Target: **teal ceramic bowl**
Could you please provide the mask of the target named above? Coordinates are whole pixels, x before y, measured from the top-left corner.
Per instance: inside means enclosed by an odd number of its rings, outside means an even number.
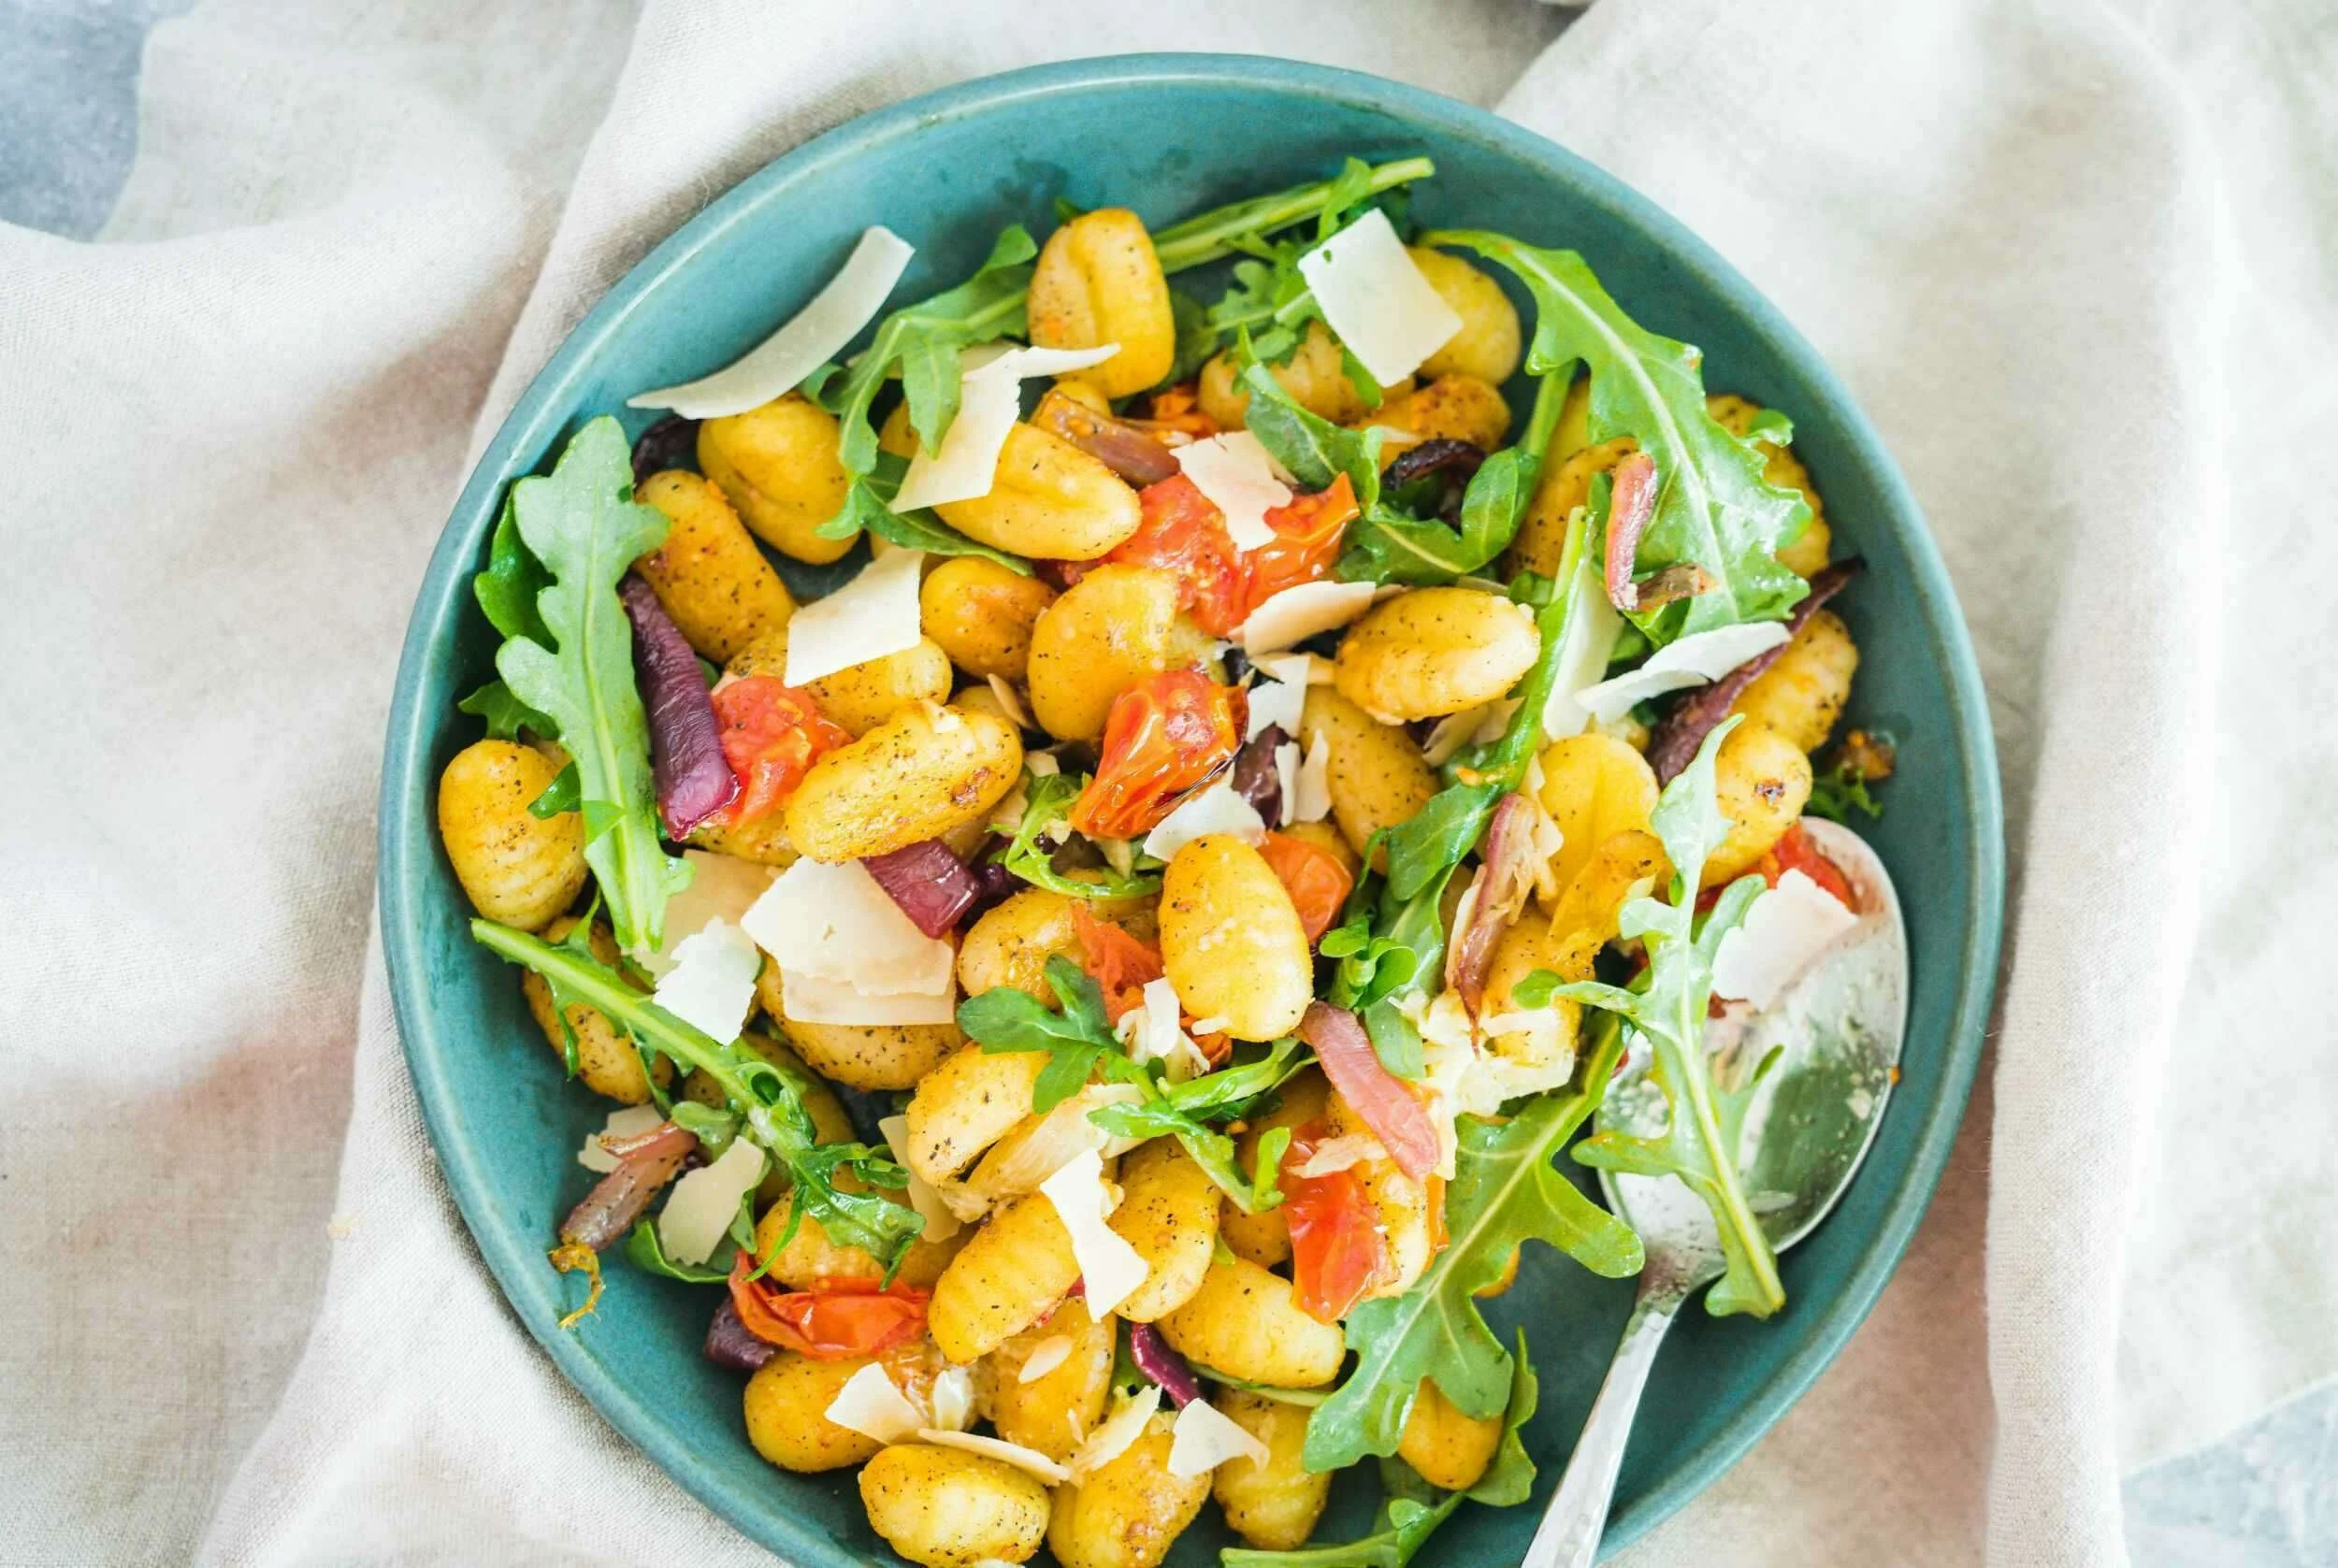
[[[1816,1376],[1865,1316],[1909,1242],[1945,1165],[1980,1053],[1999,946],[2002,855],[1997,779],[1981,684],[1954,596],[1917,507],[1875,432],[1809,344],[1728,265],[1654,205],[1554,144],[1466,105],[1366,76],[1255,57],[1160,56],[1077,62],[978,80],[861,118],[776,160],[711,206],[649,255],[586,317],[521,399],[469,482],[433,557],[408,632],[390,724],[380,816],[383,935],[407,1057],[455,1198],[517,1316],[589,1402],[693,1494],[792,1564],[814,1568],[893,1560],[865,1524],[851,1473],[801,1478],[766,1466],[744,1441],[738,1377],[700,1358],[713,1294],[612,1264],[604,1304],[573,1333],[555,1324],[579,1288],[544,1262],[554,1227],[587,1184],[573,1153],[607,1108],[567,1084],[522,1005],[518,973],[476,946],[434,827],[435,779],[451,755],[479,733],[455,703],[490,673],[494,640],[469,591],[505,485],[541,468],[584,419],[614,410],[637,434],[647,419],[623,410],[626,396],[723,365],[801,308],[868,223],[888,224],[919,247],[900,298],[945,286],[968,272],[1008,220],[1045,231],[1054,200],[1133,206],[1155,226],[1234,197],[1326,175],[1346,156],[1433,155],[1438,178],[1418,190],[1416,214],[1431,226],[1487,226],[1580,250],[1638,320],[1704,348],[1709,383],[1789,411],[1839,540],[1871,568],[1840,604],[1864,651],[1852,715],[1903,738],[1886,816],[1868,831],[1904,891],[1914,970],[1904,1078],[1862,1173],[1832,1217],[1782,1262],[1791,1306],[1767,1325],[1686,1315],[1657,1366],[1620,1480],[1609,1549],[1635,1540],[1740,1457]],[[1538,1247],[1493,1315],[1500,1331],[1529,1320],[1544,1394],[1528,1437],[1542,1472],[1536,1507],[1461,1510],[1433,1549],[1439,1563],[1516,1562],[1589,1406],[1632,1293]],[[1368,1474],[1344,1479],[1318,1538],[1360,1534],[1377,1500]],[[1175,1564],[1211,1563],[1225,1537],[1211,1509],[1177,1547]]]

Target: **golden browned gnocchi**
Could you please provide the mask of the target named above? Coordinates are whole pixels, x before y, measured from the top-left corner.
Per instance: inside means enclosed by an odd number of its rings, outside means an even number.
[[[1352,849],[1361,856],[1375,832],[1398,826],[1415,814],[1437,792],[1437,779],[1415,743],[1401,729],[1378,722],[1354,701],[1332,687],[1311,686],[1306,694],[1302,719],[1302,740],[1311,748],[1321,737],[1327,751],[1327,786],[1332,816]]]
[[[1730,711],[1769,727],[1803,752],[1814,752],[1826,744],[1847,700],[1859,656],[1847,626],[1835,612],[1822,608],[1812,613],[1773,662],[1739,695]]]
[[[1540,755],[1542,781],[1537,796],[1561,835],[1561,843],[1550,862],[1544,884],[1557,896],[1572,884],[1598,849],[1617,833],[1647,829],[1658,798],[1655,776],[1642,755],[1624,741],[1594,731],[1557,740]]]
[[[1195,839],[1178,850],[1164,874],[1160,918],[1162,959],[1180,1003],[1194,1015],[1217,1020],[1219,1029],[1237,1040],[1266,1041],[1292,1032],[1312,999],[1312,965],[1307,937],[1287,890],[1260,853],[1236,836],[1213,834]]]
[[[1270,1455],[1263,1465],[1247,1455],[1228,1461],[1215,1472],[1212,1489],[1231,1529],[1254,1548],[1287,1551],[1306,1544],[1327,1503],[1332,1474],[1307,1472],[1302,1458],[1309,1408],[1228,1388],[1215,1394],[1212,1402],[1222,1414],[1265,1445]]]
[[[1800,492],[1811,513],[1805,532],[1776,554],[1780,562],[1804,577],[1810,577],[1827,564],[1831,538],[1824,506],[1807,469],[1791,447],[1758,439],[1754,444],[1765,459],[1764,480],[1774,487]],[[1735,435],[1746,436],[1764,410],[1757,405],[1735,395],[1713,395],[1707,399],[1710,415]]]
[[[1297,403],[1317,416],[1335,424],[1352,424],[1372,411],[1347,373],[1341,346],[1321,321],[1310,322],[1288,361],[1268,366],[1271,374]],[[1221,352],[1209,360],[1199,375],[1198,396],[1201,410],[1222,428],[1244,428],[1250,394],[1238,382],[1232,354]],[[1382,389],[1384,400],[1398,398],[1412,389],[1410,377]]]
[[[1033,1087],[1046,1059],[1039,1053],[989,1053],[972,1045],[950,1056],[920,1079],[905,1114],[909,1167],[936,1187],[947,1183],[1026,1117],[1032,1110]]]
[[[1793,741],[1763,724],[1749,721],[1739,724],[1724,741],[1714,759],[1715,791],[1720,813],[1731,825],[1727,835],[1704,864],[1702,885],[1711,887],[1723,885],[1752,869],[1798,820],[1811,789],[1813,776],[1808,756]]]
[[[902,1557],[926,1568],[974,1568],[986,1561],[1024,1562],[1036,1552],[1047,1530],[1050,1500],[1040,1482],[997,1459],[927,1443],[893,1444],[881,1449],[861,1470],[859,1489],[872,1527]]]
[[[981,557],[964,556],[942,562],[926,576],[920,591],[921,618],[926,637],[942,649],[950,663],[976,678],[998,677],[1017,683],[1025,677],[1035,623],[1057,595],[1035,575],[1023,575]]]
[[[935,510],[952,527],[999,550],[1044,559],[1088,560],[1103,556],[1135,532],[1142,516],[1136,493],[1104,463],[1049,432],[1020,423],[1013,426],[1000,456],[991,490],[980,497],[940,504]]]
[[[939,836],[987,813],[1014,785],[1022,765],[1022,743],[1011,726],[990,716],[923,702],[902,711],[859,739],[819,758],[786,806],[787,836],[801,853],[817,861],[837,862],[877,856]]]
[[[951,691],[950,662],[938,644],[929,638],[899,651],[839,669],[805,683],[802,690],[813,698],[824,717],[857,739],[914,704],[945,702]],[[783,626],[756,638],[728,661],[726,674],[740,679],[759,676],[786,679],[787,635]]]
[[[1046,995],[1045,966],[1051,956],[1077,957],[1081,950],[1074,915],[1075,899],[1048,888],[1028,887],[1012,895],[981,915],[967,931],[959,952],[958,971],[960,987],[971,997],[1004,986],[1037,995]]]
[[[1161,1331],[1182,1355],[1235,1379],[1265,1385],[1305,1388],[1323,1386],[1335,1378],[1347,1349],[1340,1325],[1320,1321],[1298,1306],[1291,1282],[1248,1260],[1237,1259],[1214,1262],[1195,1294],[1160,1321]]]
[[[1200,663],[1208,652],[1210,640],[1181,612],[1179,581],[1168,571],[1140,566],[1108,565],[1089,572],[1042,612],[1033,626],[1027,672],[1032,712],[1043,728],[1061,740],[1093,740],[1101,736],[1112,701],[1128,686],[1147,676]]]
[[[830,1421],[826,1413],[846,1382],[863,1367],[873,1364],[869,1359],[819,1359],[783,1350],[752,1374],[743,1391],[743,1412],[749,1442],[763,1459],[781,1469],[801,1473],[821,1473],[861,1463],[875,1455],[883,1445],[862,1432]]]
[[[441,775],[436,807],[440,838],[459,883],[481,915],[526,930],[540,929],[572,904],[586,880],[583,817],[572,811],[540,819],[527,809],[561,771],[561,765],[528,746],[507,741],[483,740],[457,752]]]
[[[719,488],[701,476],[675,469],[652,475],[637,488],[637,498],[665,513],[671,524],[665,541],[634,564],[691,645],[703,657],[725,662],[763,634],[786,626],[796,602]]]
[[[1101,364],[1068,377],[1092,387],[1106,398],[1120,398],[1156,385],[1169,371],[1176,354],[1176,332],[1167,281],[1142,220],[1127,209],[1099,209],[1072,219],[1050,237],[1034,267],[1030,287],[1029,320],[1032,343],[1053,348],[1093,348],[1114,342],[1119,351]]]
[[[1158,1568],[1183,1530],[1196,1518],[1211,1489],[1207,1474],[1179,1478],[1166,1465],[1174,1441],[1166,1414],[1155,1417],[1143,1434],[1118,1457],[1055,1492],[1046,1542],[1061,1568]]]
[[[551,987],[541,975],[531,972],[522,977],[523,992],[529,1010],[555,1053],[565,1055],[570,1030],[576,1041],[577,1077],[593,1092],[631,1106],[648,1102],[653,1082],[661,1087],[671,1080],[671,1062],[660,1056],[652,1069],[644,1066],[641,1053],[628,1037],[600,1012],[580,1001],[556,1012]],[[619,954],[608,926],[597,923],[588,939],[595,956],[603,963],[614,967]],[[564,916],[546,928],[545,937],[556,942],[566,940],[580,923],[579,917]]]
[[[744,523],[760,539],[791,557],[816,565],[839,559],[852,548],[853,537],[830,539],[815,531],[844,508],[850,479],[840,458],[838,420],[800,394],[791,393],[743,413],[705,421],[700,427],[696,450],[701,471],[720,488]]]
[[[1091,1433],[1105,1411],[1116,1358],[1117,1334],[1114,1317],[1094,1318],[1079,1298],[1067,1298],[1039,1322],[1011,1337],[983,1358],[984,1409],[1001,1437],[1044,1454],[1061,1463],[1069,1460]]]
[[[1220,1193],[1207,1173],[1172,1137],[1147,1142],[1123,1158],[1118,1174],[1123,1198],[1109,1220],[1110,1228],[1135,1249],[1148,1268],[1144,1281],[1118,1304],[1117,1313],[1133,1322],[1150,1322],[1176,1309],[1198,1290],[1216,1250]]]
[[[1532,611],[1499,595],[1458,587],[1431,587],[1402,594],[1376,607],[1351,627],[1339,646],[1335,681],[1339,693],[1383,725],[1443,716],[1490,702],[1503,696],[1534,664],[1540,643]]]
[[[1422,247],[1411,247],[1407,253],[1438,294],[1462,320],[1461,329],[1422,365],[1421,374],[1431,377],[1461,375],[1498,386],[1517,370],[1523,349],[1519,314],[1493,276],[1460,256]]]
[[[1510,410],[1495,386],[1468,375],[1445,375],[1359,417],[1355,424],[1392,430],[1417,442],[1436,439],[1461,440],[1490,451],[1500,446],[1510,424]],[[1392,453],[1406,443],[1392,443]]]
[[[1424,1378],[1406,1421],[1397,1452],[1400,1457],[1433,1486],[1447,1491],[1465,1490],[1481,1479],[1499,1444],[1504,1427],[1500,1417],[1472,1418],[1454,1406],[1433,1381]]]
[[[1070,1236],[1050,1200],[1041,1193],[1016,1199],[987,1219],[943,1270],[934,1286],[928,1321],[936,1345],[952,1363],[970,1363],[1040,1320],[1061,1301],[1080,1276]]]
[[[1555,576],[1562,561],[1569,519],[1578,508],[1587,505],[1592,482],[1598,474],[1610,473],[1622,459],[1638,448],[1631,437],[1623,437],[1577,450],[1547,470],[1537,490],[1527,516],[1507,555],[1507,566],[1511,571],[1531,570],[1545,576]]]

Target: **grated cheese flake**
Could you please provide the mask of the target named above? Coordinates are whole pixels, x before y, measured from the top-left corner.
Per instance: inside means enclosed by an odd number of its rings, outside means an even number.
[[[799,609],[788,622],[784,680],[789,686],[801,686],[841,670],[917,646],[921,636],[918,598],[923,552],[901,549],[873,560],[841,589]]]
[[[827,1420],[884,1444],[897,1443],[916,1434],[925,1423],[920,1411],[894,1384],[882,1364],[873,1361],[854,1372],[823,1413]]]
[[[1298,769],[1295,798],[1286,811],[1286,822],[1314,822],[1322,820],[1330,813],[1331,802],[1328,786],[1329,749],[1327,737],[1319,732]]]
[[[1072,1478],[1070,1470],[1037,1450],[1001,1439],[931,1427],[917,1430],[918,1440],[936,1446],[956,1448],[1003,1462],[1032,1475],[1048,1486],[1059,1485]]]
[[[894,1159],[907,1173],[905,1194],[912,1207],[924,1220],[922,1237],[937,1242],[949,1239],[961,1228],[960,1222],[945,1201],[940,1191],[910,1164],[908,1127],[905,1115],[896,1115],[881,1118],[878,1123],[879,1131]]]
[[[785,869],[740,921],[743,929],[789,975],[833,982],[871,994],[947,995],[952,991],[955,953],[947,940],[926,937],[858,861],[826,864],[802,858]]]
[[[623,1107],[610,1114],[600,1130],[587,1136],[578,1153],[578,1164],[601,1175],[615,1172],[620,1162],[607,1149],[605,1142],[628,1139],[649,1133],[664,1122],[664,1114],[655,1104]]]
[[[955,987],[936,993],[867,991],[847,983],[796,972],[781,968],[782,1018],[789,1022],[862,1026],[945,1025],[954,1021],[956,1002]]]
[[[717,1160],[680,1176],[657,1219],[657,1237],[668,1258],[680,1265],[704,1264],[739,1214],[742,1199],[757,1187],[765,1171],[764,1152],[744,1138],[735,1138]]]
[[[1264,513],[1292,504],[1292,492],[1257,436],[1245,429],[1193,441],[1175,449],[1173,455],[1187,479],[1222,513],[1229,538],[1237,551],[1249,552],[1273,542],[1277,537]]]
[[[1788,870],[1775,886],[1754,898],[1739,925],[1724,935],[1713,957],[1713,992],[1722,998],[1751,1002],[1757,1011],[1768,1008],[1822,954],[1858,924],[1858,917],[1800,870]]]
[[[1461,330],[1463,320],[1437,292],[1407,251],[1385,212],[1377,208],[1300,257],[1297,264],[1329,325],[1344,345],[1383,386],[1404,380]]]
[[[1317,581],[1284,589],[1269,597],[1251,612],[1237,632],[1245,652],[1250,655],[1279,652],[1318,634],[1343,626],[1361,616],[1373,604],[1376,591],[1372,583]]]
[[[1083,1278],[1088,1311],[1099,1319],[1116,1307],[1147,1277],[1147,1266],[1142,1256],[1105,1223],[1109,1205],[1100,1155],[1093,1148],[1083,1150],[1041,1184],[1039,1190],[1048,1198],[1071,1237],[1074,1254]]]
[[[736,925],[776,875],[774,869],[731,856],[685,848],[682,858],[691,867],[690,882],[668,900],[663,925],[663,950],[639,949],[629,954],[656,982],[674,968],[679,943],[717,917]]]
[[[763,958],[750,937],[729,921],[716,917],[685,939],[674,949],[672,966],[657,982],[651,999],[654,1003],[719,1043],[737,1040],[754,1005],[756,981]]]
[[[934,1378],[927,1403],[931,1409],[931,1427],[963,1432],[972,1425],[975,1415],[975,1398],[972,1368],[965,1366],[949,1366]]]
[[[1026,1385],[1037,1381],[1059,1368],[1069,1359],[1075,1347],[1074,1340],[1068,1334],[1054,1334],[1041,1340],[1027,1356],[1017,1373],[1017,1383]]]
[[[1222,775],[1219,780],[1185,799],[1145,838],[1144,853],[1164,863],[1191,840],[1212,833],[1231,833],[1256,844],[1266,830],[1258,811]]]
[[[1087,1477],[1117,1459],[1141,1437],[1159,1408],[1162,1390],[1149,1382],[1135,1395],[1120,1395],[1113,1408],[1074,1457],[1070,1467],[1075,1477]]]
[[[1288,741],[1276,747],[1274,758],[1280,798],[1284,805],[1283,814],[1286,824],[1295,819],[1292,814],[1298,793],[1298,781],[1302,759],[1301,750],[1295,741]]]
[[[1300,651],[1260,655],[1252,658],[1252,663],[1263,673],[1283,683],[1300,686],[1333,684],[1335,678],[1334,661]]]
[[[1270,1461],[1270,1450],[1263,1441],[1219,1411],[1205,1400],[1193,1399],[1179,1412],[1173,1428],[1173,1443],[1166,1465],[1170,1474],[1183,1478],[1204,1474],[1231,1460],[1243,1458],[1263,1468]]]

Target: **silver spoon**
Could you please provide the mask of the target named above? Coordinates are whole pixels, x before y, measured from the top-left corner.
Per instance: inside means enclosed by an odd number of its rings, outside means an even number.
[[[1878,1129],[1902,1047],[1908,987],[1905,934],[1896,893],[1879,858],[1858,836],[1830,821],[1805,819],[1805,831],[1849,881],[1861,922],[1819,957],[1768,1011],[1745,1020],[1715,1021],[1707,1042],[1750,1066],[1777,1045],[1784,1052],[1757,1092],[1744,1125],[1739,1166],[1747,1192],[1775,1249],[1782,1253],[1806,1236],[1829,1212],[1856,1172]],[[1677,1179],[1600,1173],[1608,1202],[1639,1231],[1647,1254],[1632,1313],[1575,1450],[1521,1568],[1590,1568],[1599,1546],[1637,1406],[1665,1334],[1690,1296],[1724,1273],[1718,1234],[1708,1208]],[[1629,1092],[1647,1069],[1647,1047],[1638,1044],[1601,1111],[1600,1123],[1640,1134],[1663,1130],[1662,1096]]]

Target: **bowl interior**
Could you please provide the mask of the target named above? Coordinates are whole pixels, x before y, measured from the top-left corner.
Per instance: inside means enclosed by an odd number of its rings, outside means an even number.
[[[1627,1544],[1719,1473],[1779,1417],[1860,1321],[1912,1233],[1944,1161],[1975,1066],[1997,954],[2000,856],[1994,766],[1977,679],[1956,607],[1916,508],[1873,432],[1807,344],[1729,267],[1649,202],[1550,143],[1465,106],[1370,77],[1258,59],[1170,56],[1076,63],[978,81],[857,121],[770,165],[661,245],[586,319],[521,400],[466,489],[430,566],[407,640],[391,723],[381,813],[383,935],[408,1056],[457,1203],[521,1318],[601,1413],[700,1498],[792,1562],[891,1561],[864,1522],[851,1474],[801,1478],[772,1470],[745,1444],[737,1377],[698,1354],[714,1294],[613,1265],[604,1304],[574,1333],[554,1326],[575,1288],[543,1263],[553,1227],[589,1182],[573,1153],[607,1108],[567,1084],[522,1005],[516,973],[475,945],[432,822],[437,773],[478,731],[455,702],[490,674],[495,640],[468,591],[504,485],[541,468],[584,418],[615,410],[636,434],[652,417],[622,410],[628,394],[701,374],[759,339],[817,289],[866,224],[885,223],[919,248],[900,298],[948,285],[972,268],[1007,221],[1045,233],[1056,200],[1133,206],[1156,227],[1227,199],[1331,173],[1345,156],[1433,155],[1439,170],[1414,206],[1425,223],[1492,227],[1580,251],[1638,321],[1704,349],[1708,384],[1788,411],[1843,554],[1863,554],[1870,569],[1840,604],[1864,652],[1850,718],[1896,732],[1901,759],[1882,822],[1861,825],[1905,891],[1913,966],[1905,1076],[1864,1171],[1833,1216],[1782,1262],[1791,1305],[1768,1325],[1685,1315],[1651,1383],[1619,1486],[1609,1549]],[[1546,1498],[1601,1377],[1632,1292],[1537,1247],[1490,1316],[1502,1334],[1529,1320],[1543,1399],[1529,1433]],[[1464,1508],[1440,1533],[1438,1561],[1517,1561],[1537,1510]],[[1378,1488],[1361,1474],[1343,1480],[1318,1538],[1339,1540],[1366,1530]],[[1209,1509],[1171,1561],[1209,1563],[1226,1538]]]

